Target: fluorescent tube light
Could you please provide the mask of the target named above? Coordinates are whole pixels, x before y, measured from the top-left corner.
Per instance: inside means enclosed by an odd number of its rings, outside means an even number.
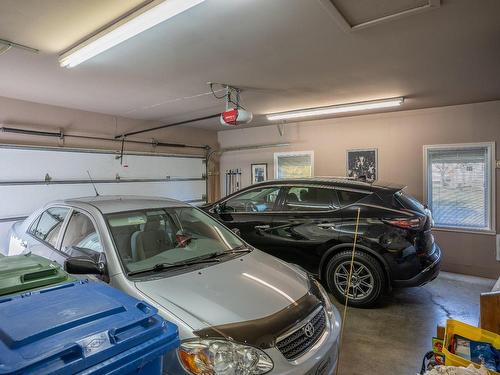
[[[404,97],[398,97],[396,98],[392,98],[368,101],[343,104],[338,105],[291,111],[271,114],[266,115],[267,119],[271,121],[293,119],[298,118],[318,116],[340,113],[376,109],[400,106],[404,101]]]
[[[135,36],[140,33],[201,3],[206,0],[156,0],[118,21],[106,29],[99,33],[62,55],[59,60],[61,66],[71,68]]]

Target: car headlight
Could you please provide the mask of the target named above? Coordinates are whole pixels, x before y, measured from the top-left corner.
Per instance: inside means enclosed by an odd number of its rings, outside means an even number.
[[[259,349],[254,347],[236,343],[222,339],[196,339],[184,341],[178,350],[179,359],[186,370],[191,373],[197,375],[257,375],[264,374],[272,370],[274,365],[271,359],[266,353]]]
[[[318,280],[312,279],[312,281],[320,292],[324,305],[325,309],[330,317],[333,311],[333,306],[331,302],[330,298],[327,292]]]

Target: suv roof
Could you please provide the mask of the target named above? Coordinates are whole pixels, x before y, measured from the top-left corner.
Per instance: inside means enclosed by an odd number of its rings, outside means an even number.
[[[301,184],[305,183],[309,184],[328,185],[330,184],[339,187],[372,190],[385,190],[396,191],[404,189],[407,186],[381,181],[367,182],[345,177],[313,177],[309,178],[294,178],[285,180],[281,179],[268,180],[263,182],[252,185],[252,187],[259,186],[284,184],[288,185],[293,184]]]

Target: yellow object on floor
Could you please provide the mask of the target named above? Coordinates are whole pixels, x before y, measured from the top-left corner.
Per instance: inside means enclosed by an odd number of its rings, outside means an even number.
[[[466,367],[472,364],[478,367],[480,366],[466,359],[449,352],[448,348],[451,340],[455,334],[474,341],[490,343],[492,345],[496,348],[500,348],[500,335],[498,335],[489,331],[482,329],[454,320],[448,320],[446,326],[444,344],[443,350],[442,351],[445,356],[445,362],[446,366],[461,366]],[[488,370],[491,375],[500,375],[500,373],[490,370]]]

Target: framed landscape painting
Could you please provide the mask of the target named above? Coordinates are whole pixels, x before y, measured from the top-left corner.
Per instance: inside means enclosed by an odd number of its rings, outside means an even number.
[[[365,179],[371,181],[377,180],[378,174],[378,160],[377,149],[359,149],[355,150],[347,150],[346,166],[347,172],[347,177],[359,179]]]

